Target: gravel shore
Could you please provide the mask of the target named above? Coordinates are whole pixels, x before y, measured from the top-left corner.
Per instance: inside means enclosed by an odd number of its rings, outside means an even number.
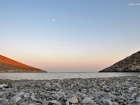
[[[82,79],[78,78],[74,79],[52,80],[0,80],[0,105],[140,105],[140,77],[136,76],[134,77],[131,76],[127,77],[122,77],[102,78],[98,78]]]

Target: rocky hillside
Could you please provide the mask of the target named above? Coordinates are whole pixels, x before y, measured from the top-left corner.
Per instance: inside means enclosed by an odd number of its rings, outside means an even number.
[[[135,53],[128,57],[116,63],[111,66],[100,71],[98,72],[140,72],[140,51],[136,53]]]
[[[46,72],[42,70],[37,68],[26,65],[11,59],[4,56],[0,55],[0,72]]]

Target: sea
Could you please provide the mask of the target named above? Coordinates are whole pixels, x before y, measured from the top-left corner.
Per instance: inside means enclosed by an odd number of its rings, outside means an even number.
[[[62,72],[64,73],[60,72],[58,73],[54,72],[51,72],[47,73],[0,73],[0,79],[4,79],[17,80],[44,80],[59,79],[63,79],[78,78],[101,78],[114,77],[129,76],[140,76],[140,73],[136,72],[132,73],[133,72],[129,73],[131,72],[119,73],[121,72],[117,73],[116,72],[114,73],[103,73],[87,72],[73,72],[67,73],[69,72]]]

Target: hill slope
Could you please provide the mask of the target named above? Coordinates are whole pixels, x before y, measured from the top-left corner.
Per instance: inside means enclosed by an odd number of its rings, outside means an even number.
[[[128,57],[118,62],[107,68],[100,71],[98,72],[140,72],[140,51],[136,53],[135,53]]]
[[[40,69],[26,65],[11,59],[4,56],[0,55],[0,72],[47,72],[45,71],[44,71]]]

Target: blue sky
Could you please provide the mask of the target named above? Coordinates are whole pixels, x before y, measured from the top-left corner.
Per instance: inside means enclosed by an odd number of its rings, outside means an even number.
[[[0,0],[0,44],[1,54],[27,64],[41,68],[50,71],[58,72],[61,71],[97,71],[111,65],[112,64],[139,50],[140,40],[140,29],[139,31],[140,23],[140,5],[129,5],[132,4],[140,3],[139,0],[103,0],[105,1],[97,0]]]

